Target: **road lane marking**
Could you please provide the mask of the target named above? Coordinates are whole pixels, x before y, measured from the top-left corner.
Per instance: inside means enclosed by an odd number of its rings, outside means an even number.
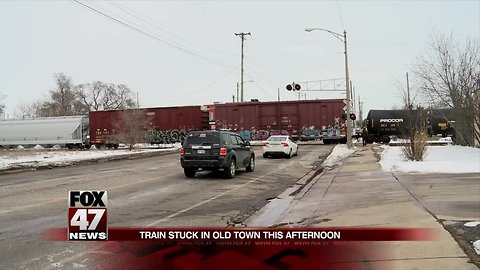
[[[163,218],[153,222],[147,225],[147,227],[152,227],[160,223],[167,221],[172,218],[203,205],[209,202],[225,195],[231,192],[239,189],[269,175],[274,173],[278,171],[279,170],[275,170],[271,172],[270,172],[259,177],[253,179],[243,184],[237,186],[231,189],[221,193],[194,205],[176,212],[169,215]]]
[[[225,195],[233,191],[237,190],[263,178],[269,175],[276,173],[285,168],[279,168],[275,170],[263,175],[253,179],[243,184],[237,186],[231,189],[221,193],[187,208],[184,209],[171,214],[168,216],[151,223],[147,225],[149,227],[168,220],[181,214],[203,205],[207,203]],[[57,262],[63,265],[67,263],[72,262],[90,253],[94,253],[94,250],[87,250],[76,254],[73,256]],[[45,270],[50,270],[57,267],[51,265],[43,269]],[[288,167],[295,165],[295,162],[291,162],[291,163]],[[312,154],[313,151],[309,151],[308,154]],[[266,165],[269,165],[269,159]]]
[[[212,197],[208,199],[189,207],[174,213],[168,216],[151,223],[147,225],[147,227],[151,227],[157,224],[165,221],[193,209],[198,207],[218,198],[243,187],[262,178],[263,178],[278,171],[279,170],[275,170],[275,171],[270,172],[259,177],[253,179],[243,184],[239,185],[234,188]],[[65,259],[58,262],[56,262],[62,264],[60,265],[65,265],[65,264],[73,261],[84,256],[89,253],[93,253],[92,252],[87,250],[87,251],[82,252],[75,255],[71,257]],[[49,270],[55,267],[56,266],[50,266],[46,268],[43,269],[48,270]]]

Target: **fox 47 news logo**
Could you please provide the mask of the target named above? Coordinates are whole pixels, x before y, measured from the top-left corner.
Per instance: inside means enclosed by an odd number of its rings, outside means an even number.
[[[107,223],[107,204],[108,202],[107,191],[101,190],[95,190],[81,191],[75,190],[69,192],[68,228],[68,240],[77,240],[90,241],[107,240],[108,238]]]

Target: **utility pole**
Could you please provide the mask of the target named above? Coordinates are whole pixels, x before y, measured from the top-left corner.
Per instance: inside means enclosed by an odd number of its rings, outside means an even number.
[[[244,51],[244,46],[245,36],[247,35],[251,35],[251,33],[247,33],[241,32],[243,33],[235,33],[236,36],[240,36],[242,42],[241,45],[241,80],[240,84],[241,92],[241,102],[244,102],[244,80],[243,81],[244,73]]]
[[[350,96],[351,112],[354,113],[355,113],[355,104],[356,106],[354,99],[354,89],[352,81],[350,81]]]
[[[360,95],[358,97],[359,115],[360,125],[363,129],[363,103],[361,102]]]
[[[136,100],[137,98],[136,102],[137,100],[136,104],[137,102],[137,108],[139,108],[139,95],[138,90],[136,94],[137,94],[136,97],[137,95]]]
[[[278,87],[277,92],[278,101],[280,101],[280,87],[279,89]]]
[[[410,94],[409,85],[409,81],[408,72],[406,73],[407,89],[407,106],[409,110],[413,109],[411,107]]]
[[[344,53],[345,55],[345,63],[346,83],[346,87],[347,107],[347,122],[346,120],[347,126],[347,133],[346,131],[347,139],[347,148],[350,149],[353,147],[352,140],[352,129],[351,131],[352,123],[350,117],[349,117],[351,113],[350,94],[350,87],[349,83],[350,79],[349,76],[348,63],[347,42],[347,33],[345,29],[344,32],[343,39],[345,51]]]
[[[236,98],[237,96],[236,101],[238,104],[239,100],[239,84],[237,81],[237,85]]]

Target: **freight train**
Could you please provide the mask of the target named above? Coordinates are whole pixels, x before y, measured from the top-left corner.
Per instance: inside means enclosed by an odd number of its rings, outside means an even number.
[[[409,121],[416,119],[417,123],[412,123],[415,125],[419,125],[426,129],[428,136],[455,137],[455,130],[453,126],[454,120],[452,110],[448,109],[435,109],[431,110],[412,110],[413,118],[408,110],[370,110],[365,121],[365,125],[368,132],[367,143],[377,142],[388,143],[391,137],[395,136],[399,138],[405,137],[408,130],[408,125]],[[417,122],[422,118],[423,119],[422,123]],[[418,116],[422,113],[423,117]]]
[[[40,145],[46,147],[50,147],[54,145],[70,148],[81,148],[89,146],[89,128],[87,116],[66,116],[64,117],[49,117],[30,119],[26,119],[6,120],[0,121],[0,148],[11,148],[21,145],[25,147]]]
[[[145,138],[147,143],[158,144],[163,144],[179,142],[184,140],[189,131],[208,129],[209,115],[208,106],[184,106],[182,107],[163,107],[139,109],[134,109],[143,115],[143,128],[145,131]],[[89,113],[90,131],[90,144],[99,147],[117,148],[119,144],[117,137],[118,131],[122,121],[122,110],[110,110],[106,111],[92,111]]]
[[[226,129],[237,132],[246,140],[263,140],[272,135],[287,134],[296,139],[305,139],[318,138],[322,130],[339,122],[343,113],[343,99],[332,99],[330,100],[314,100],[271,102],[255,102],[216,104],[204,106],[165,107],[133,109],[144,116],[143,127],[147,143],[161,144],[179,142],[183,141],[189,131],[211,129]],[[100,147],[117,148],[120,142],[117,135],[122,121],[122,110],[109,110],[105,111],[93,111],[86,116],[41,118],[25,120],[12,120],[0,121],[0,142],[0,147],[12,147],[16,145],[31,146],[37,145],[48,146],[54,144],[69,147],[89,147],[93,145]],[[64,119],[76,120],[76,127]],[[16,129],[12,127],[21,125],[24,129]],[[64,127],[60,130],[54,129],[53,126]],[[48,134],[48,139],[41,134]],[[75,137],[75,141],[68,140]]]

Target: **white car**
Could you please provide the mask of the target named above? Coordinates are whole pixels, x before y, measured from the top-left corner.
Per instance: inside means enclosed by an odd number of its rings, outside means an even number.
[[[263,157],[265,158],[269,156],[278,155],[286,155],[288,159],[295,155],[298,155],[298,145],[292,141],[290,137],[286,135],[277,135],[273,136],[270,136],[267,140],[263,142]]]

